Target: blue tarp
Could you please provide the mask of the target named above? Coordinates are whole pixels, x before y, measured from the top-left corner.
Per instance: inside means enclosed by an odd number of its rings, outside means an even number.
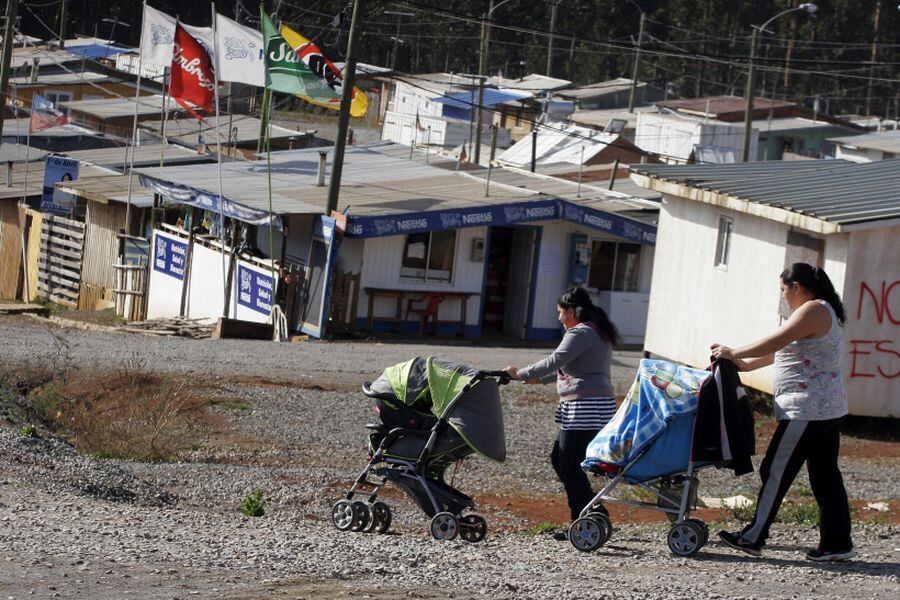
[[[436,98],[434,102],[441,103],[454,108],[468,110],[476,106],[478,102],[478,89],[470,91],[448,94],[442,97]],[[509,90],[500,90],[492,88],[485,88],[482,105],[490,107],[507,102],[531,97],[531,93]]]
[[[121,47],[103,44],[84,44],[86,45],[67,46],[65,49],[68,53],[94,60],[101,58],[114,56],[120,53],[131,52],[136,50],[132,48]]]

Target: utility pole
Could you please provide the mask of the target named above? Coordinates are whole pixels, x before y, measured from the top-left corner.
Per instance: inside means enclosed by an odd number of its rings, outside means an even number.
[[[635,105],[637,83],[638,77],[642,43],[645,21],[645,13],[641,11],[639,26],[639,33],[635,53],[634,63],[633,67],[631,87],[629,97],[628,112],[633,113]]]
[[[874,28],[872,45],[870,69],[869,70],[869,78],[867,84],[865,116],[871,116],[872,81],[874,77],[875,64],[877,57],[877,51],[879,24],[882,0],[877,0],[875,9],[874,22]]]
[[[758,30],[755,26],[752,30],[751,41],[751,46],[749,58],[749,66],[746,90],[746,101],[744,125],[743,154],[742,161],[747,162],[750,160],[751,132],[753,105],[756,76],[755,63],[758,34]]]
[[[479,142],[476,146],[474,159],[476,164],[480,164],[480,131],[483,115],[482,108],[484,97],[484,78],[487,67],[487,56],[490,34],[490,27],[488,21],[494,8],[494,1],[490,0],[488,12],[482,16],[480,41],[479,64],[478,72],[480,80],[478,99],[476,110],[476,119],[478,124],[479,136]]]
[[[7,0],[6,20],[4,29],[2,55],[0,58],[0,133],[2,133],[5,117],[6,95],[10,71],[10,66],[12,50],[14,43],[14,30],[17,14],[17,10],[18,0]],[[0,144],[2,144],[2,135],[0,135]]]
[[[325,213],[328,217],[337,207],[350,114],[350,108],[355,80],[357,41],[360,6],[364,0],[354,0],[349,36],[345,67],[342,84],[342,94],[339,117],[337,138],[335,144],[332,171],[329,188],[328,201]]]
[[[59,45],[60,49],[64,48],[66,36],[67,2],[68,4],[68,0],[62,0],[61,2],[59,31],[60,43]]]
[[[549,37],[546,70],[546,75],[550,78],[552,70],[552,60],[555,26],[558,6],[562,0],[553,0],[551,8],[550,33]]]

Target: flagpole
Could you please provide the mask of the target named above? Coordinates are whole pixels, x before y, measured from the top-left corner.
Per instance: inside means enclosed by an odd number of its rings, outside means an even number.
[[[272,186],[271,179],[271,155],[270,132],[270,124],[269,101],[271,97],[271,92],[267,86],[264,90],[263,115],[263,123],[265,134],[265,146],[267,161],[268,195],[269,223],[268,223],[270,262],[273,280],[275,279],[273,228]]]
[[[226,311],[226,318],[229,300],[225,295],[230,291],[227,280],[228,276],[225,258],[225,239],[224,230],[225,220],[223,198],[222,159],[222,148],[219,116],[220,112],[218,88],[218,71],[219,55],[217,29],[217,15],[214,1],[211,5],[212,16],[213,42],[214,61],[213,68],[214,83],[215,121],[217,148],[217,163],[218,197],[220,220],[220,240],[222,251],[223,285],[223,305]],[[237,227],[236,219],[232,219],[232,227]],[[236,236],[232,234],[232,244],[236,244]],[[235,249],[231,248],[233,254]]]
[[[160,132],[161,142],[160,167],[164,167],[164,158],[165,148],[167,144],[166,129],[169,101],[169,96],[167,92],[171,70],[170,67],[164,67],[163,70],[162,80],[163,88],[163,99],[161,111],[161,125]]]
[[[143,33],[144,31],[143,22],[146,12],[146,0],[142,4],[142,30],[139,48],[139,59],[137,73],[135,96],[135,104],[133,120],[132,141],[132,145],[134,145],[136,136],[138,117],[138,105],[141,87],[141,76],[143,60]],[[125,234],[131,233],[130,222],[131,205],[133,186],[133,173],[134,151],[132,148],[130,159],[125,221]],[[126,156],[128,149],[126,144]]]

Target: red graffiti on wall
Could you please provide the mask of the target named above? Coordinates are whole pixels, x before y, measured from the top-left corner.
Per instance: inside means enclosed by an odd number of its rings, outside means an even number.
[[[900,377],[900,347],[895,336],[894,339],[850,339],[851,370],[849,377],[873,378],[878,377],[889,379]],[[871,304],[874,311],[874,320],[879,325],[900,325],[900,315],[895,315],[891,306],[891,293],[896,288],[900,291],[900,279],[890,283],[882,281],[879,289],[874,289],[865,282],[861,282],[856,314],[857,321],[863,321],[863,305]]]

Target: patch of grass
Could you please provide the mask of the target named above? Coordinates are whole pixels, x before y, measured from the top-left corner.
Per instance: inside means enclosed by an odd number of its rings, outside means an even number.
[[[260,517],[264,515],[263,501],[261,489],[257,488],[243,500],[241,507],[241,513],[247,516],[256,517]]]
[[[797,496],[810,498],[814,496],[813,492],[810,488],[803,486],[798,486],[791,489],[792,493]]]
[[[819,509],[817,504],[787,501],[782,504],[779,510],[776,520],[783,523],[787,523],[799,525],[814,525],[818,523],[819,519]]]
[[[37,429],[34,424],[29,423],[19,429],[18,433],[21,437],[36,438],[40,437]]]
[[[561,525],[547,521],[546,521],[522,531],[522,534],[528,536],[533,536],[551,533],[559,529]]]
[[[249,410],[251,405],[245,401],[233,398],[213,398],[208,401],[209,405],[223,408],[224,409],[238,411],[244,411]]]
[[[39,297],[34,300],[34,303],[40,305],[48,311],[50,315],[56,315],[63,312],[70,310],[70,309],[62,305],[56,303],[48,299],[41,297]]]

